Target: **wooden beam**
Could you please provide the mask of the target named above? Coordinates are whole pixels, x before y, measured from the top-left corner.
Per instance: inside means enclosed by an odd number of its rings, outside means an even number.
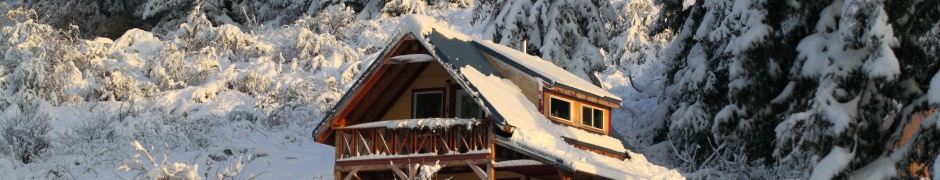
[[[363,85],[352,91],[356,95],[348,102],[350,103],[338,108],[342,108],[336,117],[332,121],[333,124],[345,125],[345,118],[353,108],[349,108],[350,105],[354,107],[359,103],[361,99],[366,94],[361,92],[368,92],[377,81],[383,74],[385,70],[388,66],[385,66],[389,59],[394,56],[401,53],[405,49],[400,47],[405,41],[414,39],[413,35],[408,34],[396,41],[389,51],[387,51],[391,53],[386,54],[374,63],[377,63],[378,69],[373,72],[368,72],[366,80]]]
[[[372,91],[383,91],[386,86],[391,83],[387,80],[389,76],[393,77],[399,76],[406,67],[402,65],[383,65],[384,72],[382,76],[377,77],[373,77],[374,82],[370,86],[368,90],[358,92],[357,96],[358,98],[356,104],[347,107],[347,114],[339,118],[345,119],[345,125],[350,125],[361,121],[363,115],[368,113],[362,113],[371,110],[369,107],[373,104],[378,95]]]
[[[366,163],[361,162],[353,163],[342,163],[342,161],[338,162],[335,168],[340,171],[351,171],[352,169],[359,168],[359,171],[380,171],[389,170],[394,167],[401,168],[405,168],[405,164],[410,163],[427,162],[433,162],[437,161],[428,159],[423,160],[420,158],[410,159],[410,162],[407,160],[403,161],[399,159],[397,160],[391,160],[387,159],[383,160],[376,160],[370,161]],[[489,159],[471,158],[454,158],[456,159],[444,160],[440,160],[439,163],[442,166],[453,167],[466,166],[466,161],[470,161],[472,164],[481,165],[493,162]],[[391,161],[395,164],[389,163],[387,163]]]
[[[360,179],[356,174],[358,173],[358,168],[351,170],[345,177],[344,180],[349,180],[353,177],[357,177],[355,178]]]
[[[476,165],[471,163],[469,160],[466,160],[467,165],[471,168],[474,172],[481,180],[486,179],[492,179],[491,172],[493,172],[489,170],[492,168],[487,168],[486,172]]]
[[[408,91],[408,89],[431,63],[422,63],[418,64],[409,64],[407,68],[403,70],[403,74],[394,80],[404,80],[398,82],[395,86],[387,88],[378,98],[387,98],[389,102],[385,102],[382,104],[376,104],[376,108],[371,112],[378,112],[376,113],[366,113],[370,115],[363,118],[364,120],[369,121],[374,121],[378,120],[393,107],[394,103],[399,99],[397,98],[388,98],[391,97],[401,97],[401,95]]]
[[[398,179],[405,180],[410,180],[410,178],[403,172],[397,167],[394,164],[394,162],[391,162],[391,168],[394,173],[395,174],[400,178]]]
[[[567,89],[561,87],[555,86],[555,87],[543,89],[543,92],[549,92],[560,95],[564,95],[568,97],[568,98],[572,98],[580,100],[583,102],[587,102],[596,106],[601,106],[615,108],[620,108],[620,104],[605,100],[593,95],[586,94],[578,92],[573,90]]]

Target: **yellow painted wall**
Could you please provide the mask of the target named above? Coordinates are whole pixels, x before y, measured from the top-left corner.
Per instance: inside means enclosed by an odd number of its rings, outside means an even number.
[[[417,78],[399,98],[389,110],[380,120],[388,120],[411,119],[412,99],[413,91],[414,89],[437,88],[443,88],[446,80],[450,80],[452,84],[456,82],[444,68],[440,64],[432,62]],[[448,100],[450,99],[449,94],[450,89],[445,90],[445,106],[449,105]],[[450,107],[445,107],[445,113],[449,108]]]

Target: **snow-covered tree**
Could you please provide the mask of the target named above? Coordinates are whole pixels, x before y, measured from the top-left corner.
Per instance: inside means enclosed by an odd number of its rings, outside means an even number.
[[[228,24],[243,27],[254,27],[262,25],[271,25],[276,26],[292,22],[298,18],[310,9],[311,5],[321,3],[316,0],[263,0],[255,1],[233,0],[146,0],[137,7],[136,15],[145,20],[153,22],[150,26],[159,32],[175,29],[177,25],[185,22],[190,13],[196,10],[206,15],[209,20],[215,25]]]
[[[49,24],[58,29],[68,29],[72,25],[78,26],[84,37],[104,37],[115,38],[123,34],[124,31],[136,27],[140,27],[142,24],[134,18],[133,13],[135,9],[144,0],[26,0],[25,5],[42,15],[39,20],[43,23]]]
[[[594,0],[590,1],[560,0],[539,0],[537,1],[483,1],[477,6],[475,15],[476,23],[485,23],[487,28],[483,33],[484,39],[490,39],[497,43],[521,50],[525,49],[528,53],[550,61],[584,79],[594,81],[593,74],[604,69],[604,54],[609,44],[609,36],[605,25],[615,17],[609,1]]]
[[[653,32],[676,29],[678,36],[665,56],[672,69],[666,72],[667,86],[661,97],[666,107],[660,111],[668,115],[656,121],[666,121],[668,140],[675,144],[680,166],[700,176],[767,178],[829,178],[854,176],[856,171],[882,163],[893,164],[904,151],[893,150],[901,130],[913,113],[924,110],[923,86],[936,71],[936,56],[930,57],[930,46],[920,45],[935,43],[928,32],[938,20],[915,19],[911,16],[935,13],[934,9],[918,10],[922,2],[887,3],[880,1],[854,0],[837,1],[775,1],[771,2],[723,1],[698,1],[692,4],[675,1],[659,1],[663,12],[676,12],[662,15]],[[686,14],[683,20],[675,20],[675,14]],[[901,48],[905,46],[916,46],[925,48]],[[726,162],[740,162],[742,157],[746,164]]]

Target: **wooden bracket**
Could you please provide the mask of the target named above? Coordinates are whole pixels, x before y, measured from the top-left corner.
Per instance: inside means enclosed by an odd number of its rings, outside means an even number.
[[[354,177],[358,180],[362,178],[358,177],[357,172],[358,174],[358,168],[355,169],[349,172],[345,178],[343,179],[346,180],[350,180]]]

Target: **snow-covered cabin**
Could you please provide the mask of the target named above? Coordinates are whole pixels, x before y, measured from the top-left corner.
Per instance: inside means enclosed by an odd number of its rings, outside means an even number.
[[[419,164],[437,168],[437,177],[444,179],[643,179],[673,175],[678,176],[676,172],[649,163],[642,157],[628,151],[620,140],[615,137],[611,125],[611,109],[620,107],[621,98],[564,70],[547,61],[504,46],[470,37],[435,23],[434,19],[422,16],[409,16],[404,18],[396,36],[383,52],[363,71],[360,77],[314,131],[315,141],[336,147],[335,175],[337,179],[354,177],[362,179],[409,179],[409,168]]]

